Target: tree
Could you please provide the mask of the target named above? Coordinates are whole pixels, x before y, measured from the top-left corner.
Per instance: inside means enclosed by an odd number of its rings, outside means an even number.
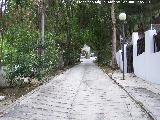
[[[115,0],[112,0],[111,11],[112,25],[112,68],[115,68],[116,66],[116,23],[115,10]]]
[[[3,21],[2,23],[3,19],[2,21],[3,17],[2,19],[3,12],[2,8],[3,10],[3,0],[2,0],[0,4],[0,22],[1,20],[0,25],[0,34],[1,44],[0,57],[0,70],[2,66],[2,55],[3,41]]]
[[[138,7],[133,8],[134,4],[129,6],[129,3],[123,4],[122,8],[114,2],[116,0],[112,0],[112,4],[110,4],[105,0],[100,0],[102,4],[97,4],[96,0],[90,1],[86,0],[85,2],[79,3],[75,0],[8,0],[0,0],[7,2],[7,7],[6,12],[3,12],[3,19],[2,16],[2,7],[0,8],[1,14],[0,22],[1,32],[3,27],[3,37],[1,34],[1,54],[0,58],[3,63],[3,65],[7,67],[8,78],[12,81],[18,76],[22,77],[33,76],[38,78],[39,75],[45,75],[48,71],[57,69],[64,61],[66,65],[72,65],[79,61],[81,49],[85,43],[90,46],[93,52],[97,54],[99,64],[107,65],[112,58],[112,68],[116,67],[115,57],[116,59],[116,28],[121,28],[117,26],[120,24],[116,20],[116,12],[121,10],[125,11],[136,12]],[[126,14],[129,15],[127,20],[127,24],[132,28],[138,23],[139,15],[133,16],[130,14]],[[37,46],[39,49],[39,55],[37,55]],[[130,33],[135,30],[133,28]],[[39,5],[37,1],[40,1]]]
[[[45,15],[44,10],[45,12],[44,8],[45,10],[44,3],[45,5],[44,0],[39,0],[39,10],[38,8],[39,16],[39,39],[38,43],[39,43],[38,49],[38,53],[40,57],[43,53],[44,55],[44,29],[45,22],[44,18],[45,20]]]

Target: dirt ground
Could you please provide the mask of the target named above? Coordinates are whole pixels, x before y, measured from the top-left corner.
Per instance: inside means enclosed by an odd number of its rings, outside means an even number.
[[[5,96],[5,100],[1,101],[0,102],[0,111],[12,103],[17,99],[33,90],[34,89],[39,86],[39,84],[35,85],[29,84],[27,84],[21,87],[14,87],[4,88],[0,88],[0,96]]]
[[[115,71],[114,69],[113,69],[109,66],[100,66],[101,69],[111,77],[112,75]]]

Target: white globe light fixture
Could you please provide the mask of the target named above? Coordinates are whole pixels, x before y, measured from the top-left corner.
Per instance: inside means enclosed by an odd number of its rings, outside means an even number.
[[[121,21],[125,21],[126,19],[126,14],[124,13],[120,13],[119,18]]]

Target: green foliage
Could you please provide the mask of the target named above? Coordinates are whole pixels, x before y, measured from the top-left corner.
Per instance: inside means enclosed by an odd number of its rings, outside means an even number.
[[[9,10],[7,11],[3,17],[4,19],[5,30],[3,36],[4,36],[3,45],[3,66],[6,66],[6,71],[8,80],[11,86],[20,85],[24,82],[23,77],[27,77],[36,78],[40,80],[42,79],[42,78],[48,71],[56,68],[59,62],[59,59],[60,55],[58,45],[57,47],[55,39],[56,41],[57,36],[50,32],[46,32],[45,35],[45,43],[44,54],[40,56],[36,53],[38,53],[38,48],[39,32],[37,28],[37,22],[38,24],[37,16],[37,12],[35,8],[34,9],[35,4],[28,4],[28,2],[22,1],[16,1],[16,4],[13,3],[13,1],[10,1],[10,6],[8,6]],[[19,5],[26,4],[25,9],[21,8],[19,9],[14,6],[21,4]],[[18,12],[14,13],[15,9]]]
[[[47,72],[58,68],[62,65],[63,61],[65,65],[70,65],[74,64],[79,61],[80,57],[81,49],[84,44],[88,44],[97,55],[99,64],[107,64],[111,57],[111,35],[112,37],[111,29],[112,25],[110,15],[110,6],[103,4],[95,4],[91,3],[85,4],[77,4],[76,1],[71,1],[71,3],[68,1],[63,2],[58,0],[54,1],[55,2],[49,0],[45,2],[45,43],[44,48],[39,48],[39,28],[40,17],[38,11],[38,7],[36,1],[30,0],[12,0],[8,1],[8,5],[4,15],[3,14],[4,38],[3,43],[0,43],[1,47],[2,45],[3,59],[2,57],[3,65],[7,67],[7,75],[9,82],[13,85],[21,85],[23,82],[23,77],[29,77],[36,78],[40,80],[45,76]],[[38,49],[43,51],[42,54],[38,54]]]
[[[109,5],[97,4],[86,4],[82,3],[84,4],[79,4],[77,10],[78,8],[78,13],[76,14],[80,15],[78,17],[79,25],[81,29],[79,33],[80,35],[80,43],[89,45],[92,49],[97,55],[99,64],[108,64],[109,61],[111,57],[111,35],[112,37],[111,28],[112,28],[111,24],[110,11],[110,7]]]

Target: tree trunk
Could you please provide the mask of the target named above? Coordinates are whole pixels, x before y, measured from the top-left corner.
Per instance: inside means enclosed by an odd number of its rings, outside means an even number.
[[[39,47],[38,48],[38,53],[40,57],[44,52],[44,18],[45,20],[44,15],[44,0],[40,0],[39,7],[39,20],[40,18],[39,23],[39,39],[38,43]]]
[[[4,1],[3,0],[1,1],[0,10],[0,22],[1,20],[0,25],[0,35],[1,41],[0,54],[0,70],[2,68],[2,64],[3,54],[2,49],[3,51],[3,5]]]
[[[115,11],[115,2],[116,1],[112,0],[111,11],[112,25],[112,68],[115,69],[116,65],[116,24]]]
[[[64,57],[66,57],[65,64],[66,65],[72,64],[71,63],[70,51],[71,47],[71,41],[72,37],[71,32],[71,1],[69,0],[64,1],[66,2],[67,17],[67,23],[66,21],[67,25],[67,45],[66,52],[67,56]]]
[[[45,20],[44,13],[44,0],[39,0],[38,12],[39,14],[39,40],[37,42],[38,46],[37,53],[38,62],[37,71],[39,76],[38,77],[39,81],[40,80],[42,79],[40,74],[42,73],[40,73],[43,69],[43,58],[41,57],[44,57],[44,18]]]

